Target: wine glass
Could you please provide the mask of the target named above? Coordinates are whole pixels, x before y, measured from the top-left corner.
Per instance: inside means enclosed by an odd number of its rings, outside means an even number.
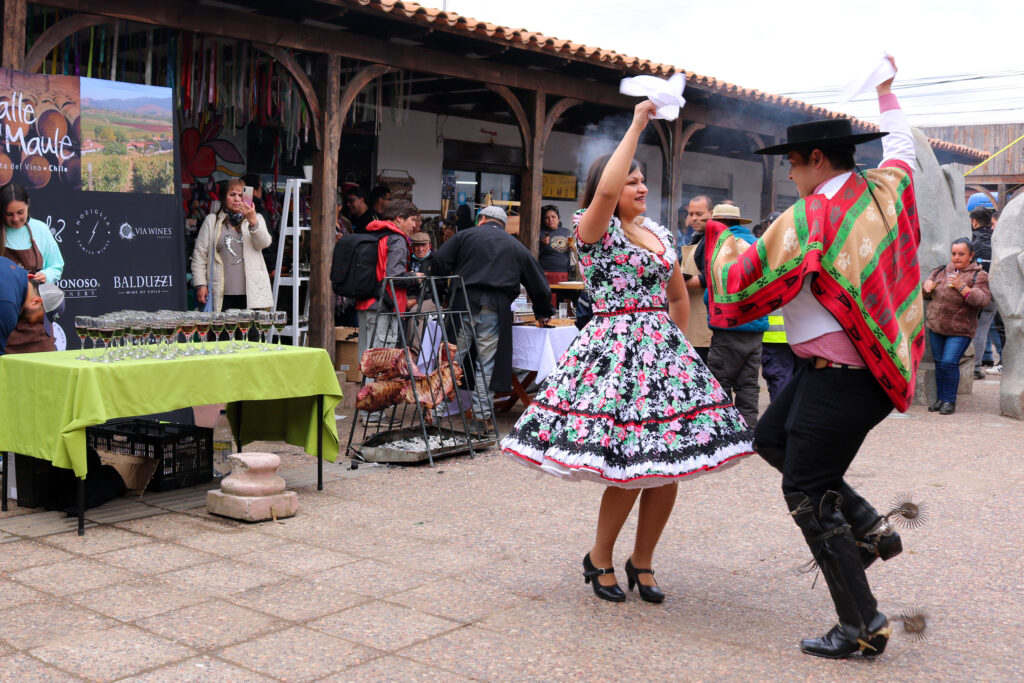
[[[108,316],[106,317],[101,317],[98,325],[99,335],[104,344],[104,351],[101,362],[107,364],[111,363],[110,352],[110,345],[113,338],[116,327],[116,323],[112,317]]]
[[[89,361],[98,362],[99,360],[96,350],[100,339],[100,317],[90,317],[88,320],[87,332],[89,337],[92,342],[92,353]]]
[[[74,321],[75,329],[76,333],[80,340],[81,348],[81,353],[76,358],[76,360],[88,360],[85,354],[86,346],[86,339],[89,337],[88,332],[89,316],[75,316]]]
[[[235,336],[239,326],[239,313],[238,309],[229,309],[225,314],[225,330],[229,335],[228,340],[227,353],[237,353]]]
[[[134,357],[132,346],[132,320],[133,312],[129,311],[121,311],[118,315],[120,338],[119,354],[122,360]]]
[[[257,328],[261,335],[261,350],[265,351],[269,351],[270,349],[268,345],[267,333],[271,328],[273,318],[271,313],[267,311],[258,311],[256,314],[256,322]]]
[[[207,339],[211,323],[211,313],[205,312],[196,313],[197,318],[196,328],[199,333],[201,342],[201,348],[197,351],[201,355],[208,355],[212,352],[208,348],[207,343]]]
[[[192,342],[196,329],[198,314],[187,312],[182,315],[181,329],[185,337],[186,343],[184,351],[182,355],[187,356],[197,355],[197,351],[194,348]]]
[[[276,350],[284,350],[284,347],[281,342],[281,334],[286,326],[288,321],[288,316],[286,311],[275,311],[272,313],[273,319],[272,327],[277,329],[277,345]]]
[[[150,349],[150,340],[152,320],[152,315],[145,312],[142,312],[137,315],[134,325],[136,331],[137,341],[137,358],[142,359],[148,357]]]
[[[228,352],[219,348],[220,334],[224,332],[226,321],[226,314],[221,312],[216,312],[211,314],[211,321],[210,328],[215,335],[214,349],[211,353],[219,354]]]
[[[177,327],[177,323],[172,313],[166,313],[158,317],[157,329],[159,330],[159,338],[162,342],[162,350],[158,357],[162,359],[172,359],[176,357],[175,351],[172,345],[172,340],[176,335]]]
[[[124,323],[123,319],[120,315],[115,313],[110,315],[110,319],[113,325],[113,329],[111,335],[110,348],[109,355],[112,361],[117,361],[122,359],[122,353],[119,343],[123,336],[124,330]]]
[[[246,309],[238,312],[238,328],[242,335],[242,349],[249,349],[253,348],[248,339],[248,333],[254,322],[254,311]]]

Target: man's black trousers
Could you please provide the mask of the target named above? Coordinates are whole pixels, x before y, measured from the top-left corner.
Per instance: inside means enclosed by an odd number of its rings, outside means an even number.
[[[764,459],[783,473],[782,488],[784,493],[801,492],[817,501],[828,490],[839,490],[845,473],[869,431],[892,411],[893,404],[868,369],[827,368],[819,369],[804,365],[771,403],[756,425],[754,437],[754,447]]]

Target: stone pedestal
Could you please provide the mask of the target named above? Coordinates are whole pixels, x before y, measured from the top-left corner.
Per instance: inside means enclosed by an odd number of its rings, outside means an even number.
[[[934,363],[929,345],[916,373],[915,391],[912,403],[916,405],[931,405],[937,397]],[[957,392],[957,396],[973,394],[973,383],[974,357],[973,344],[969,344],[959,362],[960,377]]]
[[[207,497],[207,509],[210,513],[244,521],[255,522],[294,516],[297,511],[297,493],[285,491],[286,481],[276,473],[280,465],[279,455],[268,453],[240,453],[228,456],[232,471],[221,483],[221,489],[209,491]]]

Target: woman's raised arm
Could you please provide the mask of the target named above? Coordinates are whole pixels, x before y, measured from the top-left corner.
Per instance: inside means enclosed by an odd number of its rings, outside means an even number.
[[[593,199],[581,217],[578,227],[580,239],[588,243],[594,243],[602,238],[615,211],[618,200],[627,178],[632,160],[635,154],[639,138],[656,109],[655,104],[648,99],[635,106],[633,119],[627,131],[609,160],[603,172]]]

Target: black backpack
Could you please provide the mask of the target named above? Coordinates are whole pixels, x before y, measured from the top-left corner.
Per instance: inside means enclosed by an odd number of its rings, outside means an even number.
[[[369,233],[350,234],[339,239],[335,245],[331,273],[331,281],[334,292],[341,296],[357,299],[375,298],[379,293],[381,282],[377,277],[378,249],[379,241],[392,233],[386,230],[380,230]]]

